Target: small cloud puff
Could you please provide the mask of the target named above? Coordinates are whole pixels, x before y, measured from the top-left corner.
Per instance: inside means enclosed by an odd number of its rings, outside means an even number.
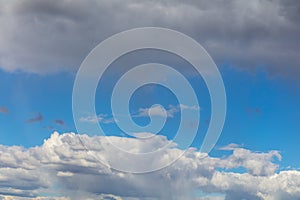
[[[4,113],[5,114],[9,112],[9,110],[5,107],[0,107],[0,113]]]
[[[44,119],[43,115],[41,113],[37,113],[39,114],[35,117],[31,118],[27,120],[26,119],[26,123],[31,123],[42,122]]]

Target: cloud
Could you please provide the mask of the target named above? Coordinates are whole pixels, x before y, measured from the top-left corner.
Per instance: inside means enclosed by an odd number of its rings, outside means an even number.
[[[0,34],[0,67],[7,71],[23,71],[37,73],[47,73],[61,71],[75,71],[90,50],[107,37],[120,31],[136,27],[153,26],[158,26],[176,29],[193,37],[202,44],[219,64],[228,64],[245,69],[254,69],[259,66],[265,68],[269,74],[291,77],[298,77],[300,73],[299,67],[300,39],[299,12],[300,2],[295,0],[283,0],[265,1],[255,0],[243,3],[238,0],[221,1],[215,0],[210,1],[200,0],[181,1],[175,0],[144,1],[128,0],[116,0],[84,1],[76,0],[71,4],[66,0],[48,2],[39,0],[20,1],[14,0],[8,2],[1,0],[3,5],[0,9],[0,23],[1,27]]]
[[[103,165],[91,155],[97,155],[104,159],[115,159],[121,164],[127,162],[125,158],[120,158],[116,155],[112,156],[109,145],[107,146],[107,139],[113,140],[113,142],[123,148],[136,149],[140,152],[152,150],[161,145],[169,142],[164,136],[153,137],[149,143],[135,138],[126,138],[111,136],[93,136],[81,135],[79,141],[79,135],[72,133],[59,134],[55,132],[42,145],[26,149],[18,146],[0,146],[0,196],[4,199],[39,199],[59,199],[57,195],[62,199],[122,199],[127,200],[180,199],[195,200],[203,199],[228,199],[232,200],[247,199],[265,199],[269,200],[286,199],[296,200],[300,198],[300,171],[294,170],[288,170],[278,171],[278,165],[273,162],[274,158],[280,159],[279,151],[255,152],[233,145],[226,146],[222,151],[232,151],[228,156],[218,157],[212,157],[199,152],[195,149],[191,148],[175,163],[164,169],[155,172],[143,174],[133,174],[116,171]],[[167,162],[171,158],[180,154],[181,150],[172,145],[163,159],[155,158],[154,162]],[[88,154],[80,142],[83,142],[90,151]],[[144,165],[131,160],[132,165]],[[242,174],[235,169],[244,169]],[[47,193],[47,197],[42,195]]]
[[[49,125],[51,126],[43,126],[43,129],[54,130],[55,128],[56,127]]]
[[[4,196],[0,196],[0,199],[3,200],[70,200],[69,198],[63,197],[36,197],[30,198],[26,197],[22,197],[10,196],[6,195]]]
[[[96,116],[94,115],[82,117],[81,116],[80,121],[90,123],[100,123],[107,124],[114,123],[117,121],[114,119],[109,117],[105,114],[100,114]]]
[[[5,114],[9,112],[9,110],[8,109],[4,107],[0,107],[0,113],[4,113]]]
[[[26,119],[26,123],[30,123],[41,122],[45,119],[44,118],[41,113],[37,113],[39,114],[35,117],[31,118],[27,120]]]
[[[54,119],[54,123],[59,124],[57,125],[64,126],[65,124],[65,122],[64,121],[60,119],[56,119],[55,121]]]
[[[177,106],[183,110],[190,110],[199,111],[200,109],[200,107],[195,105],[194,106],[190,106],[182,104],[180,104]],[[169,107],[174,107],[172,105]]]
[[[247,109],[246,107],[246,112],[249,114],[261,114],[262,112],[263,111],[259,108],[254,108],[248,107]]]
[[[59,171],[58,173],[57,171],[57,176],[60,177],[72,177],[74,174],[71,172],[65,172]]]
[[[281,156],[278,151],[270,151],[267,153],[262,153],[256,154],[252,152],[249,150],[241,148],[234,148],[233,150],[233,154],[228,157],[226,161],[226,168],[235,168],[242,167],[246,168],[251,175],[265,176],[273,174],[276,170],[278,166],[272,163],[268,161],[272,160],[272,158],[276,158],[281,161]]]
[[[198,111],[201,109],[197,106],[189,106],[181,104],[180,104],[176,106],[172,105],[169,105],[167,110],[163,108],[163,107],[159,105],[155,105],[149,108],[140,108],[138,114],[133,116],[134,117],[144,117],[153,116],[168,117],[173,118],[176,113],[180,112],[180,110],[191,110]]]
[[[139,109],[139,113],[135,116],[138,117],[144,117],[153,116],[168,117],[173,116],[171,112],[172,111],[166,110],[161,106],[159,105],[155,105],[149,108],[141,108]]]

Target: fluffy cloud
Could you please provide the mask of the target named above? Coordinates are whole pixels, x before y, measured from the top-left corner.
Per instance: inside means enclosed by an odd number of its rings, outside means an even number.
[[[23,71],[39,73],[55,72],[64,70],[73,71],[77,69],[87,53],[101,41],[114,33],[131,28],[147,26],[159,26],[176,29],[193,37],[201,43],[218,63],[229,63],[239,67],[253,68],[259,66],[263,66],[272,74],[288,75],[294,77],[298,77],[300,73],[299,66],[300,40],[299,12],[300,3],[296,0],[285,0],[263,1],[257,0],[242,2],[238,0],[220,1],[191,0],[187,1],[169,0],[150,1],[124,0],[95,0],[81,1],[57,0],[53,1],[31,0],[22,1],[14,0],[9,1],[1,0],[0,15],[0,67],[8,71]]]
[[[43,145],[27,149],[16,146],[9,147],[0,145],[0,195],[2,199],[126,199],[130,200],[139,199],[223,199],[264,199],[268,200],[287,199],[300,199],[300,172],[295,170],[278,171],[278,166],[274,164],[273,159],[281,159],[278,151],[260,152],[255,152],[233,145],[226,147],[221,151],[233,151],[230,155],[221,158],[208,156],[192,148],[187,150],[185,154],[175,163],[159,171],[142,174],[133,174],[117,171],[102,164],[94,155],[100,156],[104,160],[110,157],[122,163],[126,162],[126,158],[121,158],[111,153],[107,144],[107,139],[112,140],[123,148],[134,149],[139,152],[150,151],[169,141],[164,136],[155,136],[148,145],[144,140],[133,138],[124,138],[109,136],[90,137],[86,135],[77,135],[73,133],[59,134],[55,132],[49,139],[45,140]],[[178,156],[182,151],[173,145],[168,150],[166,157]],[[167,162],[169,159],[157,159],[157,162]],[[142,163],[137,163],[133,160],[131,165],[142,165]],[[243,169],[243,173],[238,172],[238,169]],[[41,195],[48,194],[46,198]]]

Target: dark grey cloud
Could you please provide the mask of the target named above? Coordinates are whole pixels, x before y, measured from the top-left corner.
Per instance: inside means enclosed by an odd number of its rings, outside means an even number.
[[[43,115],[41,113],[37,113],[39,114],[35,117],[31,118],[25,121],[27,122],[25,123],[29,123],[42,122],[44,119]]]
[[[5,107],[0,107],[0,113],[4,113],[5,114],[9,112],[9,110]]]
[[[247,107],[246,110],[247,113],[250,114],[262,114],[262,109],[257,107]]]
[[[65,122],[64,121],[60,119],[56,119],[55,121],[54,119],[54,123],[58,125],[63,126],[65,125]]]
[[[161,26],[181,31],[195,38],[206,48],[219,65],[226,63],[244,69],[254,70],[258,67],[265,69],[269,74],[295,78],[300,75],[299,59],[300,51],[300,19],[299,15],[300,2],[296,0],[270,0],[262,1],[258,0],[248,1],[231,0],[225,1],[211,0],[213,1],[197,0],[180,1],[176,0],[143,1],[131,0],[113,0],[109,1],[103,0],[98,1],[94,0],[82,1],[76,0],[71,3],[65,0],[43,1],[39,0],[7,1],[2,0],[0,10],[0,23],[1,27],[0,34],[0,67],[8,71],[24,71],[38,73],[45,73],[61,71],[75,71],[79,67],[81,62],[90,50],[107,37],[117,32],[131,28],[147,26]]]
[[[45,126],[42,128],[49,130],[54,130],[56,128],[54,126],[48,125],[50,126]]]

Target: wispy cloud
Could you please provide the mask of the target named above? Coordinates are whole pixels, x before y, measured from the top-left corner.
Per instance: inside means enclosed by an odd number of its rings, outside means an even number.
[[[261,114],[262,112],[262,110],[260,108],[256,107],[247,107],[246,110],[247,113],[252,114]]]
[[[191,106],[180,104],[176,106],[173,105],[169,105],[167,109],[165,109],[161,106],[159,105],[155,105],[149,108],[140,108],[136,114],[132,114],[131,117],[139,118],[140,117],[146,117],[153,116],[166,117],[173,118],[175,115],[177,113],[184,110],[190,110],[199,111],[201,107],[195,106]],[[82,122],[93,123],[97,123],[108,124],[118,122],[117,118],[121,116],[124,117],[124,115],[118,114],[117,114],[113,117],[109,115],[105,114],[100,114],[98,115],[94,115],[84,116],[80,118],[81,123]]]
[[[181,111],[182,110],[190,110],[199,111],[200,109],[200,107],[193,105],[195,106],[190,106],[182,104],[180,104],[176,106],[173,105],[169,105],[167,109],[165,109],[161,106],[159,105],[155,105],[149,108],[140,108],[138,112],[139,113],[133,116],[135,117],[144,117],[153,116],[168,117],[173,118],[175,114]]]
[[[55,126],[50,125],[48,126],[44,126],[43,129],[52,130],[56,129],[53,127]]]
[[[54,119],[54,123],[58,125],[63,126],[65,125],[65,122],[64,121],[60,119],[56,119],[55,121]]]
[[[152,116],[169,117],[171,115],[173,115],[173,113],[171,113],[171,110],[166,110],[160,106],[159,105],[155,105],[155,106],[148,108],[140,108],[137,115],[134,115],[134,117],[145,117]]]
[[[58,178],[59,177],[70,177],[74,176],[74,173],[66,171],[67,172],[59,171],[57,173]]]
[[[31,118],[27,120],[26,119],[26,123],[30,123],[41,122],[45,119],[44,118],[41,113],[37,113],[39,114],[35,117]]]
[[[4,113],[5,114],[9,112],[9,110],[5,107],[0,107],[0,113]]]
[[[106,124],[115,123],[116,121],[117,120],[111,117],[107,117],[109,116],[105,114],[100,114],[98,115],[93,115],[82,117],[81,116],[80,121],[90,123],[101,123]]]

